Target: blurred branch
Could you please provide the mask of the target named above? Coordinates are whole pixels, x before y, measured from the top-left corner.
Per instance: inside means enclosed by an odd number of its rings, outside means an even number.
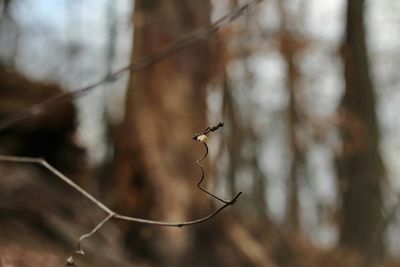
[[[229,238],[232,243],[236,246],[239,253],[241,254],[251,262],[251,266],[266,267],[277,267],[273,260],[269,254],[266,250],[264,245],[251,235],[249,231],[241,225],[237,223],[232,223],[226,230]]]
[[[200,135],[195,135],[194,139],[203,143],[206,148],[206,154],[201,159],[196,162],[202,172],[202,173],[198,187],[203,191],[212,196],[216,199],[225,204],[222,206],[203,218],[189,221],[173,222],[168,222],[144,219],[122,215],[112,210],[73,181],[51,165],[45,160],[41,158],[22,157],[14,156],[0,155],[0,161],[25,163],[29,163],[41,165],[73,188],[85,197],[93,202],[94,204],[107,213],[107,216],[90,231],[90,232],[83,235],[78,239],[78,248],[73,254],[83,255],[85,254],[81,246],[82,241],[96,233],[106,222],[113,218],[123,220],[146,224],[168,227],[182,227],[196,224],[204,222],[210,219],[227,207],[234,204],[242,193],[240,192],[232,199],[228,201],[223,200],[210,192],[200,187],[201,182],[204,180],[204,171],[200,163],[208,154],[208,146],[204,143],[206,139],[205,136],[223,126],[223,123],[219,123],[217,126],[209,127]],[[66,261],[66,264],[70,266],[75,266],[73,256],[69,256]]]
[[[110,74],[98,81],[85,87],[76,90],[72,92],[66,92],[55,96],[44,101],[31,106],[28,108],[20,112],[0,120],[0,131],[1,131],[23,120],[43,113],[51,108],[56,106],[72,98],[76,98],[104,84],[115,81],[117,79],[124,73],[130,71],[130,73],[137,72],[143,69],[150,67],[159,62],[183,50],[188,48],[199,40],[203,40],[209,38],[217,32],[221,27],[230,23],[242,15],[246,10],[262,1],[263,0],[251,0],[246,3],[233,10],[216,21],[208,27],[201,27],[194,30],[181,39],[158,53],[144,57],[137,61]]]
[[[284,2],[280,1],[278,5],[280,15],[282,20],[281,24],[282,36],[280,39],[280,52],[286,63],[286,83],[288,98],[288,103],[286,108],[288,131],[288,141],[291,152],[291,157],[288,186],[287,207],[287,219],[291,232],[298,232],[300,228],[300,205],[299,201],[300,195],[300,183],[302,176],[305,171],[305,156],[304,145],[299,137],[301,126],[304,122],[301,119],[301,110],[299,98],[299,91],[301,88],[299,85],[300,76],[301,74],[296,60],[300,47],[294,31],[290,28],[299,21],[294,21],[288,13],[287,7]]]

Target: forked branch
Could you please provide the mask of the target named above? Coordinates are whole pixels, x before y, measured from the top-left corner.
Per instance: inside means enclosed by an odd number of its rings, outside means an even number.
[[[96,233],[105,223],[111,219],[117,219],[152,225],[167,227],[183,227],[201,223],[210,219],[229,206],[234,204],[241,194],[242,192],[239,193],[229,201],[224,200],[203,188],[201,186],[205,176],[204,171],[200,163],[208,154],[208,148],[205,142],[207,134],[214,131],[223,126],[223,123],[219,123],[216,127],[209,127],[201,134],[195,135],[194,139],[203,143],[206,149],[205,155],[200,159],[195,162],[201,170],[201,178],[197,185],[199,189],[223,203],[223,205],[208,215],[202,218],[190,221],[170,222],[151,220],[127,216],[119,214],[115,212],[89,193],[61,172],[55,168],[45,160],[41,158],[23,157],[16,156],[0,155],[0,161],[10,162],[29,163],[41,165],[92,202],[98,207],[108,214],[108,215],[89,232],[79,237],[77,244],[77,249],[73,254],[84,256],[85,253],[81,245],[83,241]],[[70,255],[66,261],[66,265],[75,266],[74,256]]]

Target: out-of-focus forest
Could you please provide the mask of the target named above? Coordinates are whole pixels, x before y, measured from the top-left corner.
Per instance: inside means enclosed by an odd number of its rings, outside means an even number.
[[[0,0],[0,267],[45,266],[118,266],[166,267],[197,266],[312,267],[316,266],[349,267],[400,266],[400,111],[399,70],[400,42],[398,32],[400,21],[400,3],[389,0],[249,0],[164,0]],[[198,223],[182,227],[169,227],[126,220],[115,214],[163,222],[185,222],[212,216]],[[208,140],[193,140],[193,136],[223,121],[225,126],[206,130]],[[228,201],[242,191],[234,203],[224,203],[213,196]],[[197,185],[204,172],[203,191]],[[83,189],[101,203],[85,195],[79,188]],[[208,154],[198,167],[207,147]]]

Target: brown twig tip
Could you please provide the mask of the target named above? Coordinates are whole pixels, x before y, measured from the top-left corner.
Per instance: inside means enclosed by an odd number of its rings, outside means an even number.
[[[232,205],[235,203],[242,193],[241,191],[238,193],[237,194],[232,200],[228,202],[231,206]]]
[[[214,126],[208,127],[204,130],[203,134],[207,134],[211,132],[213,132],[224,126],[224,122],[219,122],[218,124]]]
[[[210,134],[208,133],[213,132],[224,126],[224,122],[219,122],[217,125],[208,127],[200,134],[196,133],[193,137],[192,139],[198,141],[199,141],[203,143],[207,140],[207,134]]]

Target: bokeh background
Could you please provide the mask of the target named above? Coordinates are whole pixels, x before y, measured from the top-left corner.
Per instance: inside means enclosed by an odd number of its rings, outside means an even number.
[[[392,0],[269,0],[248,2],[236,0],[135,0],[1,0],[0,8],[0,154],[43,158],[114,210],[126,215],[157,220],[178,221],[200,218],[218,208],[220,204],[196,188],[200,174],[195,162],[204,154],[204,146],[192,140],[193,134],[201,132],[208,126],[224,121],[226,125],[208,137],[209,154],[204,162],[207,188],[227,200],[242,190],[239,201],[207,222],[186,228],[167,228],[113,220],[82,244],[87,254],[76,259],[77,266],[380,266],[397,266],[400,254],[399,210],[400,170],[400,93],[398,89],[400,2]],[[0,266],[62,266],[66,258],[75,249],[78,237],[91,230],[106,214],[47,170],[35,164],[0,162]],[[201,38],[194,35],[242,5],[248,7],[231,15],[217,30]],[[113,73],[142,60],[154,60],[154,64],[133,72]],[[181,40],[191,40],[175,52],[157,60],[164,49],[179,46]],[[39,103],[66,92],[64,100],[44,105]],[[72,94],[102,80],[101,85],[82,94]],[[22,113],[37,103],[39,108],[18,119]]]

